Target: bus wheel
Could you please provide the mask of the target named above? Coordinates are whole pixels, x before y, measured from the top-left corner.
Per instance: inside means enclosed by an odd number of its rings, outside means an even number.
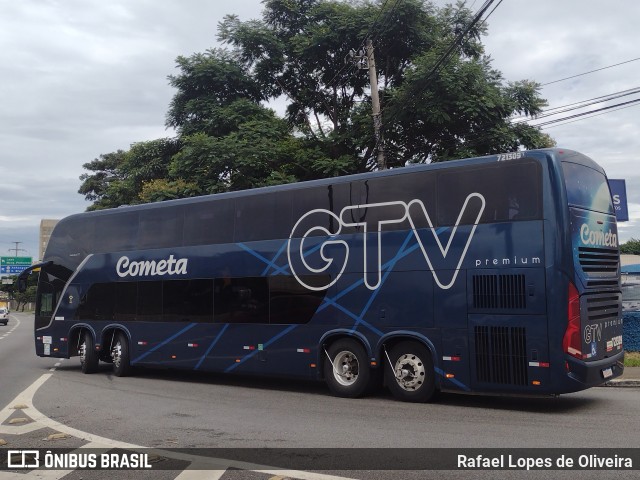
[[[354,398],[363,395],[369,387],[371,377],[371,373],[368,363],[368,358],[364,349],[359,343],[353,340],[345,339],[334,342],[325,352],[328,357],[324,363],[324,375],[329,388],[334,395],[349,398]]]
[[[412,402],[427,402],[433,398],[435,391],[435,372],[431,355],[427,348],[416,342],[404,341],[394,346],[389,354],[389,359],[385,364],[386,382],[394,396],[401,401]]]
[[[98,354],[95,350],[93,338],[89,330],[84,332],[83,340],[79,347],[79,353],[82,372],[86,374],[97,373],[99,362]]]
[[[119,377],[123,377],[129,375],[131,370],[130,361],[129,346],[127,338],[121,331],[116,334],[114,343],[111,352],[113,363],[114,374]]]

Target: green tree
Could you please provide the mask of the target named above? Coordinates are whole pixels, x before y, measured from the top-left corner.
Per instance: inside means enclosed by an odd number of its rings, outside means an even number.
[[[79,178],[83,182],[78,192],[84,194],[86,199],[94,202],[87,210],[94,210],[108,208],[114,208],[122,205],[142,203],[145,201],[140,196],[145,183],[166,178],[168,174],[169,163],[174,154],[178,152],[180,143],[179,139],[166,138],[136,143],[127,151],[119,151],[103,155],[91,162],[82,166],[86,169],[96,173],[92,175],[84,174]]]
[[[33,303],[36,301],[36,297],[37,287],[33,286],[28,286],[25,292],[16,292],[14,295],[14,299],[17,303],[17,308],[15,309],[24,312],[25,307],[29,303]]]
[[[640,255],[640,240],[632,238],[630,240],[620,246],[620,253],[625,254],[631,254]]]
[[[320,148],[328,158],[341,162],[346,156],[351,160],[346,172],[365,171],[375,168],[376,145],[372,134],[371,109],[367,75],[347,63],[351,49],[360,47],[368,37],[374,37],[375,55],[383,105],[384,143],[390,165],[399,166],[409,162],[437,161],[510,150],[551,146],[554,141],[534,127],[509,121],[514,114],[536,115],[547,103],[538,96],[539,85],[528,80],[505,84],[500,73],[492,69],[480,39],[485,27],[472,24],[473,13],[460,4],[438,10],[431,3],[418,0],[404,0],[391,6],[388,2],[342,2],[319,0],[267,0],[262,21],[241,22],[236,16],[229,16],[221,23],[219,38],[234,48],[237,56],[271,100],[283,95],[288,98],[287,118],[316,148]],[[468,30],[450,58],[435,69],[458,35]]]
[[[91,209],[211,193],[374,170],[378,148],[384,146],[389,167],[415,162],[433,162],[511,150],[552,146],[553,140],[536,128],[510,120],[515,115],[537,115],[545,105],[536,82],[522,80],[508,83],[492,66],[480,39],[486,28],[475,21],[472,12],[461,3],[440,9],[425,0],[383,1],[265,0],[262,19],[243,22],[231,14],[219,24],[218,37],[226,47],[176,59],[178,71],[168,79],[176,91],[166,115],[166,125],[177,130],[177,137],[134,144],[129,151],[106,154],[84,166],[92,173],[83,175],[80,192],[93,203]],[[368,74],[353,62],[368,39],[373,40],[383,111],[382,143],[377,144],[373,134]],[[286,103],[284,119],[265,106],[265,102]]]
[[[121,183],[124,179],[125,172],[121,169],[125,161],[125,151],[120,150],[106,154],[102,154],[91,162],[83,164],[83,168],[94,174],[85,173],[80,176],[82,183],[77,193],[83,194],[87,200],[95,203],[87,209],[91,210],[111,206],[116,206],[128,203],[129,198],[114,197],[116,185]]]

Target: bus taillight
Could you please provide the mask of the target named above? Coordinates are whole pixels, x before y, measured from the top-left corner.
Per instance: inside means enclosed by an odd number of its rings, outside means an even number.
[[[568,322],[563,341],[563,351],[577,358],[582,359],[582,354],[581,349],[582,345],[580,333],[581,333],[581,327],[580,304],[579,294],[575,286],[571,283],[569,283],[568,296]]]

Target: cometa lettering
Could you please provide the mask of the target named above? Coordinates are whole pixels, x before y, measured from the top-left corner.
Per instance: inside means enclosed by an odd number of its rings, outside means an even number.
[[[157,261],[153,260],[149,261],[132,261],[126,256],[120,257],[116,265],[116,271],[119,277],[123,278],[129,276],[133,277],[152,276],[177,275],[182,275],[187,274],[188,259],[177,259],[171,254],[169,258]]]
[[[591,230],[588,224],[582,224],[580,231],[580,237],[583,244],[588,245],[597,246],[618,247],[617,236],[611,229],[606,233],[602,231]]]

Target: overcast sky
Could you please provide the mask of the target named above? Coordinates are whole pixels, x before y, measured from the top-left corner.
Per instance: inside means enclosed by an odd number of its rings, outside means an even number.
[[[175,135],[163,125],[168,105],[175,91],[168,85],[167,76],[175,72],[175,58],[216,47],[216,28],[225,14],[238,14],[242,20],[261,17],[262,6],[260,0],[239,0],[224,2],[217,0],[0,0],[0,256],[14,254],[8,250],[21,241],[19,255],[38,256],[38,228],[42,218],[59,218],[85,210],[88,204],[78,192],[83,165],[102,154],[128,148],[132,143]],[[640,60],[628,62],[640,56],[639,2],[635,0],[598,1],[594,0],[504,0],[490,17],[484,43],[496,69],[502,71],[506,80],[531,79],[542,84],[623,62],[629,63],[542,87],[542,94],[554,108],[640,86]],[[562,146],[587,154],[603,166],[611,178],[626,178],[631,221],[619,225],[621,241],[640,237],[640,106],[634,106],[544,130]],[[588,107],[592,109],[640,98],[635,95]],[[484,1],[467,0],[467,4],[476,11]]]

